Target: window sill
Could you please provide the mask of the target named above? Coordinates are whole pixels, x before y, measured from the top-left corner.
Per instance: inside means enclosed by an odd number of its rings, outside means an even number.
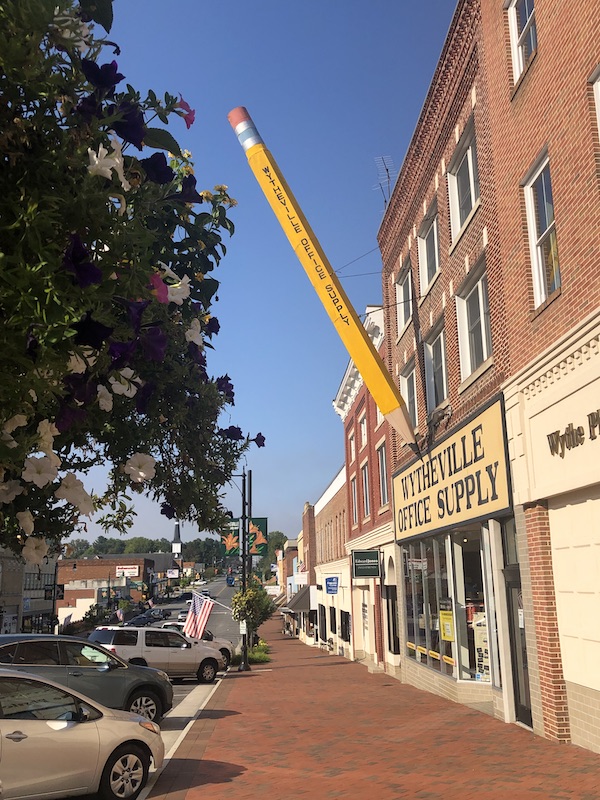
[[[411,316],[407,321],[401,330],[397,335],[396,340],[396,344],[398,345],[400,341],[408,329],[412,320],[412,314]]]
[[[559,287],[544,301],[538,306],[534,310],[531,315],[530,320],[531,322],[535,319],[541,314],[556,300],[561,296],[562,292],[561,286]]]
[[[459,395],[465,391],[481,377],[486,372],[494,365],[494,360],[493,356],[491,356],[485,361],[459,385],[458,390]]]
[[[449,249],[449,255],[452,255],[476,214],[481,204],[481,199],[479,196],[478,198],[462,226],[457,232],[453,239],[452,243]]]
[[[389,502],[379,507],[378,514],[380,515],[390,510]]]

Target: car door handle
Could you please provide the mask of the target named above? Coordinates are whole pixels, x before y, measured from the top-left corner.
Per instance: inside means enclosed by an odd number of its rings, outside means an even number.
[[[83,675],[83,672],[79,670],[80,671],[70,671],[67,673],[71,676],[80,677]]]
[[[29,737],[25,734],[20,731],[16,731],[14,732],[6,735],[5,738],[15,741],[21,741]]]

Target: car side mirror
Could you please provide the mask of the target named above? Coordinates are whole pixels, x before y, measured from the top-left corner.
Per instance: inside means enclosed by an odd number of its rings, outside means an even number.
[[[189,649],[191,646],[192,645],[188,642],[184,642],[186,643],[182,644],[181,649]]]
[[[89,721],[90,717],[90,710],[86,707],[82,706],[79,708],[79,712],[75,721],[82,723]]]

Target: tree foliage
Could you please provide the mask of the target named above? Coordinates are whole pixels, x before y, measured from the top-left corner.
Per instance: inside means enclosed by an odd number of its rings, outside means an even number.
[[[113,0],[0,0],[0,351],[0,543],[20,553],[28,537],[44,537],[53,548],[81,528],[83,517],[99,512],[106,531],[126,532],[132,524],[134,494],[143,492],[160,503],[166,517],[193,521],[203,530],[219,529],[224,518],[219,495],[251,440],[264,445],[261,433],[252,439],[235,426],[221,427],[219,421],[233,404],[234,392],[229,376],[210,377],[206,356],[220,327],[211,310],[219,284],[213,273],[227,251],[222,235],[235,231],[227,212],[235,203],[224,186],[198,192],[192,161],[165,126],[175,119],[190,128],[195,114],[186,101],[168,93],[160,98],[150,89],[144,98],[117,69],[118,46],[104,38],[112,24]],[[109,468],[107,490],[98,496],[87,493],[84,476],[97,464]]]
[[[268,620],[277,609],[275,604],[262,586],[256,581],[252,581],[245,592],[241,590],[235,593],[232,598],[232,615],[235,620],[240,621],[245,621],[249,629],[253,631],[257,630],[261,624]]]

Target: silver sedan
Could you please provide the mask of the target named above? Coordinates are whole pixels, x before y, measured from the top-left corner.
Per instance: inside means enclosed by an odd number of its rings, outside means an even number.
[[[164,744],[157,724],[136,714],[107,708],[52,681],[7,669],[0,669],[0,796],[2,800],[37,799],[99,793],[106,800],[135,800],[146,784],[151,762],[157,770],[163,766]]]

